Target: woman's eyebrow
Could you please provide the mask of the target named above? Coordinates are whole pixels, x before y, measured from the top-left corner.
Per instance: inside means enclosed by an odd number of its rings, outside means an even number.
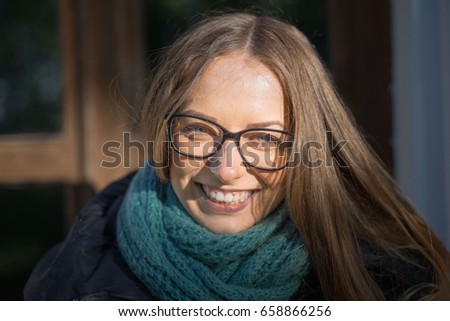
[[[264,121],[266,122],[262,122],[252,123],[247,125],[247,128],[263,128],[272,126],[277,125],[282,128],[285,126],[279,121]]]
[[[212,121],[218,123],[218,119],[210,115],[190,109],[186,109],[188,110],[183,110],[182,113],[207,119]]]
[[[277,125],[278,126],[282,128],[284,128],[284,124],[282,122],[278,121],[266,121],[262,122],[259,122],[251,123],[246,126],[246,129],[255,128],[263,128]],[[219,121],[214,117],[210,115],[190,109],[188,109],[183,111],[183,113],[208,119],[219,124],[220,124],[220,121]]]

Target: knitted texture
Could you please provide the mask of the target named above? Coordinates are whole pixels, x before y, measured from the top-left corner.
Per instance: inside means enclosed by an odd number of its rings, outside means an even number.
[[[133,179],[120,210],[117,221],[117,238],[120,251],[132,271],[147,287],[154,297],[165,300],[288,300],[300,286],[303,276],[308,272],[310,265],[307,252],[299,235],[290,220],[286,209],[282,205],[266,218],[247,230],[237,234],[214,234],[194,221],[179,201],[171,186],[160,183],[153,169],[149,165],[139,170]]]

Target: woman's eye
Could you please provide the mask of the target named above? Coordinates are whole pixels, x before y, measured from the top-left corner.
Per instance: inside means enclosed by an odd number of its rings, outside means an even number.
[[[186,126],[182,128],[181,133],[183,135],[189,139],[192,140],[201,140],[199,139],[206,140],[210,140],[213,136],[214,138],[214,133],[209,129],[201,126],[197,126],[189,125],[191,126]]]
[[[280,143],[280,139],[271,134],[265,133],[256,137],[256,140],[261,143],[269,143],[276,144]]]
[[[193,126],[187,126],[183,128],[182,132],[187,133],[206,133],[206,130],[204,128]]]

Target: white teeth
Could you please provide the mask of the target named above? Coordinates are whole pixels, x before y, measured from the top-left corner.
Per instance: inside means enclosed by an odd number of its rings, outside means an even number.
[[[240,192],[226,193],[219,191],[210,191],[208,187],[204,185],[202,185],[203,191],[207,194],[209,199],[216,202],[221,202],[230,203],[241,202],[250,197],[253,194],[250,192]]]

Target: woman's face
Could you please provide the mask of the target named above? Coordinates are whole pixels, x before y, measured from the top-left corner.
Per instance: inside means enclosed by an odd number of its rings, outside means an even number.
[[[225,141],[220,150],[212,157],[203,160],[186,157],[172,150],[172,161],[170,167],[170,180],[176,194],[185,208],[198,223],[214,233],[236,233],[246,230],[265,217],[283,200],[285,194],[282,190],[283,170],[272,172],[255,169],[244,164],[234,141],[230,139]],[[236,53],[217,58],[208,68],[199,80],[186,106],[179,113],[203,117],[216,122],[232,132],[236,132],[250,128],[262,127],[272,129],[285,130],[283,95],[280,84],[273,72],[257,60],[242,53]]]

